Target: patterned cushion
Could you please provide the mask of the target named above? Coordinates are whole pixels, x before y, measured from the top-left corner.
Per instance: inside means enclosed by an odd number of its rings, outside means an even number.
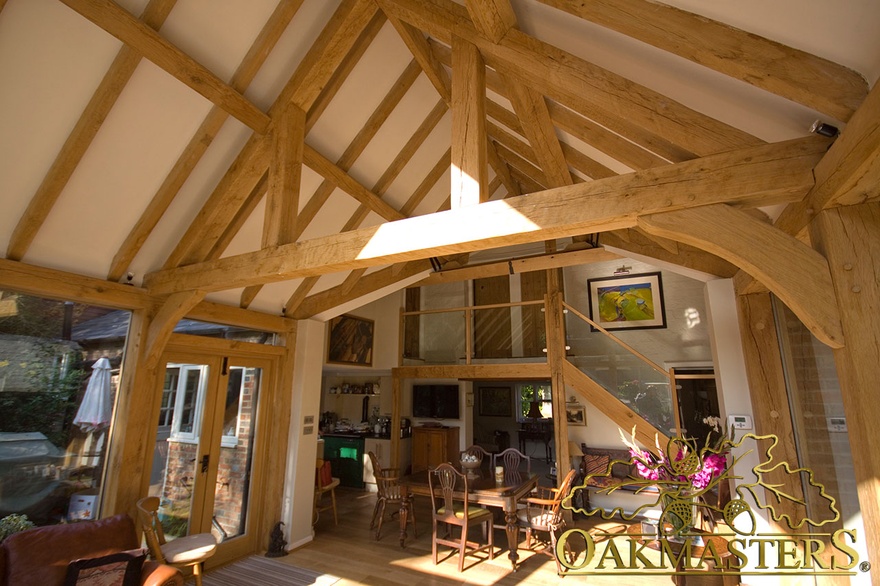
[[[139,586],[141,582],[141,572],[146,556],[146,549],[136,549],[106,555],[94,558],[84,558],[72,561],[68,565],[64,586]]]
[[[607,455],[597,455],[589,454],[584,456],[583,461],[585,473],[587,475],[605,475],[608,469],[608,466],[610,462],[610,457]]]

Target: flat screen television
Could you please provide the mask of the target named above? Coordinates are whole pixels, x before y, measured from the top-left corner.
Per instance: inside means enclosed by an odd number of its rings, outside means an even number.
[[[459,406],[459,386],[452,384],[415,384],[413,388],[413,417],[444,419],[459,419],[460,415]]]

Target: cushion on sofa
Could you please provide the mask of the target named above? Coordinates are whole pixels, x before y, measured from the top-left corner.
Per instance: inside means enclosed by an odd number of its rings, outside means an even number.
[[[144,549],[134,549],[92,558],[84,558],[72,561],[68,565],[64,586],[141,586],[141,572],[148,551]]]
[[[583,464],[585,475],[605,475],[611,458],[607,455],[593,454],[585,454],[583,458]]]
[[[33,528],[10,536],[2,543],[6,553],[6,585],[37,584],[41,586],[61,586],[66,578],[68,562],[82,558],[94,558],[121,551],[135,549],[139,546],[133,520],[127,514],[122,514],[100,520]]]

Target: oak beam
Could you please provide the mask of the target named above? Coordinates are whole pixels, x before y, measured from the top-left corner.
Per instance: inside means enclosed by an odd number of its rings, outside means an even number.
[[[843,337],[827,261],[818,252],[774,227],[730,206],[721,204],[685,210],[641,216],[637,224],[647,232],[702,248],[738,266],[762,282],[793,311],[818,339],[833,348],[843,347]]]
[[[700,156],[760,144],[760,140],[742,131],[713,119],[668,98],[515,29],[510,30],[496,45],[475,31],[465,8],[449,0],[377,0],[387,14],[404,20],[450,45],[453,31],[476,45],[489,66],[514,72],[520,81],[562,103],[579,104],[578,111],[587,112],[597,122],[655,152],[669,151],[671,160],[677,160],[681,149]],[[663,104],[662,117],[657,114],[657,104]]]
[[[554,125],[620,162],[634,170],[668,164],[669,161],[590,120],[573,109],[565,107],[553,101],[547,100],[547,106]],[[524,134],[515,115],[493,101],[487,99],[487,114],[520,134]],[[508,91],[499,74],[490,70],[486,74],[487,88],[504,97],[508,97]],[[449,48],[434,41],[429,41],[433,52],[442,63],[451,66],[451,52]],[[693,158],[692,154],[685,156],[679,151],[678,158],[669,160],[676,162]]]
[[[158,362],[177,323],[204,298],[205,293],[201,291],[187,291],[170,294],[161,304],[150,322],[147,332],[146,342],[143,353],[142,358],[148,368],[154,368],[158,366]]]
[[[508,363],[502,364],[439,365],[423,366],[403,366],[392,369],[392,376],[412,379],[425,378],[451,378],[481,380],[491,379],[512,380],[545,379],[550,376],[549,366],[545,363]]]
[[[621,259],[619,255],[600,247],[569,252],[558,252],[500,262],[471,265],[459,268],[441,270],[433,273],[418,283],[419,286],[456,282],[481,278],[512,274],[519,274],[541,270],[545,270]]]
[[[449,75],[433,53],[428,40],[420,30],[410,24],[388,14],[388,18],[424,72],[443,100],[449,105],[452,100],[451,82]]]
[[[821,212],[811,227],[811,237],[818,250],[826,256],[831,270],[834,291],[848,345],[833,352],[842,396],[860,508],[867,538],[866,551],[880,551],[880,450],[870,448],[880,443],[880,427],[877,423],[880,412],[880,403],[877,399],[876,386],[880,376],[880,337],[880,314],[874,309],[880,305],[880,284],[877,261],[880,256],[880,203],[874,202],[857,206],[841,207]],[[880,583],[880,565],[874,563],[871,573],[873,583]]]
[[[759,435],[774,434],[780,439],[773,458],[785,462],[805,464],[798,455],[794,426],[790,408],[783,363],[770,293],[749,295],[737,295],[738,314],[750,396],[754,418],[755,432]],[[804,490],[800,476],[775,469],[765,474],[769,484],[778,486],[784,493],[798,499],[804,499]],[[808,512],[789,501],[780,500],[774,503],[775,514],[787,514],[792,519],[805,518]],[[771,518],[767,520],[776,531],[790,531],[790,527]]]
[[[813,184],[812,169],[827,142],[811,137],[721,154],[696,160],[473,206],[384,224],[183,267],[151,273],[145,282],[155,295],[193,289],[219,290],[396,262],[572,236],[636,226],[637,216],[717,203],[737,203],[746,207],[799,199]]]
[[[378,195],[368,189],[313,148],[306,143],[304,150],[304,163],[319,174],[337,185],[341,189],[382,217],[387,220],[403,219],[403,215],[381,199]]]
[[[415,81],[421,71],[417,62],[413,60],[406,68],[337,161],[336,166],[346,173],[362,153]],[[316,190],[309,198],[298,215],[293,235],[292,241],[297,241],[337,187],[335,183],[325,178]],[[241,307],[248,307],[256,297],[263,285],[255,285],[244,288],[239,302]],[[313,282],[302,294],[298,287],[285,306],[285,313],[291,304],[298,305],[314,284]],[[402,211],[404,216],[410,215]]]
[[[601,234],[600,239],[601,243],[626,252],[644,256],[723,278],[734,278],[739,270],[737,266],[704,250],[682,243],[678,243],[678,252],[673,254],[639,232],[631,229],[606,232]]]
[[[272,133],[272,160],[269,171],[269,178],[264,217],[262,247],[291,243],[295,241],[295,229],[299,204],[299,193],[302,174],[306,113],[291,102],[282,111]]]
[[[187,145],[112,259],[107,279],[111,281],[119,281],[188,178],[228,118],[228,112],[214,105]],[[282,34],[302,4],[303,0],[285,0],[279,3],[230,80],[230,86],[239,91],[244,91],[248,87]]]
[[[543,95],[519,82],[512,71],[507,71],[503,76],[509,91],[508,96],[521,123],[524,133],[535,154],[539,166],[547,178],[548,187],[557,187],[574,184],[558,137],[555,130]]]
[[[476,46],[466,40],[454,35],[452,41],[453,58],[452,77],[452,123],[451,209],[458,209],[487,201],[487,149],[485,103],[485,66]]]
[[[262,134],[267,131],[270,121],[269,116],[260,110],[240,93],[231,87],[209,70],[162,37],[158,32],[110,0],[61,0],[66,5],[124,43],[130,46],[159,67],[213,103],[219,106],[254,131]]]
[[[151,300],[146,290],[138,287],[120,284],[77,274],[6,259],[0,259],[0,289],[16,291],[21,293],[65,301],[73,301],[118,309],[133,310],[149,308]]]
[[[539,0],[543,3],[613,30],[816,110],[846,123],[867,94],[867,82],[860,74],[846,67],[768,39],[674,7],[644,0],[592,0],[588,3],[568,0]]]
[[[494,43],[498,43],[507,33],[511,29],[517,26],[517,19],[509,0],[466,0],[466,6],[475,27],[488,39]]]
[[[346,58],[348,50],[354,50],[362,41],[363,36],[374,22],[378,9],[372,0],[355,0],[341,3],[269,110],[273,118],[289,102],[293,102],[307,113]],[[269,167],[269,151],[267,137],[254,133],[249,139],[188,228],[163,266],[169,268],[182,264],[201,262],[249,194],[254,185]]]
[[[793,203],[783,210],[776,222],[777,227],[792,235],[803,235],[807,226],[818,213],[835,205],[852,205],[867,201],[877,201],[880,196],[880,85],[876,83],[865,101],[816,167],[816,185],[802,202]]]
[[[635,439],[642,446],[655,446],[655,438],[659,439],[661,445],[666,445],[669,439],[667,435],[656,428],[599,384],[566,359],[563,363],[563,373],[566,384],[570,386],[622,429],[628,432],[635,427]]]
[[[291,308],[291,313],[286,313],[287,317],[298,319],[307,319],[330,309],[372,293],[421,273],[431,271],[431,263],[425,259],[401,264],[402,268],[389,267],[364,275],[355,286],[346,291],[340,286],[334,287],[308,297],[295,308]]]

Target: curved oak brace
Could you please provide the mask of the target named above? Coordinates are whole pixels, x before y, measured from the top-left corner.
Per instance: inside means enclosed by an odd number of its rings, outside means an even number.
[[[198,304],[206,296],[204,291],[193,291],[176,293],[167,297],[161,305],[151,321],[148,330],[146,348],[144,354],[144,363],[151,367],[157,366],[158,362],[173,331],[178,322]]]
[[[843,348],[843,335],[828,263],[822,255],[793,237],[739,210],[724,204],[716,204],[678,211],[647,215],[638,218],[638,225],[647,232],[698,247],[733,263],[763,283],[791,309],[820,341],[833,348]]]

